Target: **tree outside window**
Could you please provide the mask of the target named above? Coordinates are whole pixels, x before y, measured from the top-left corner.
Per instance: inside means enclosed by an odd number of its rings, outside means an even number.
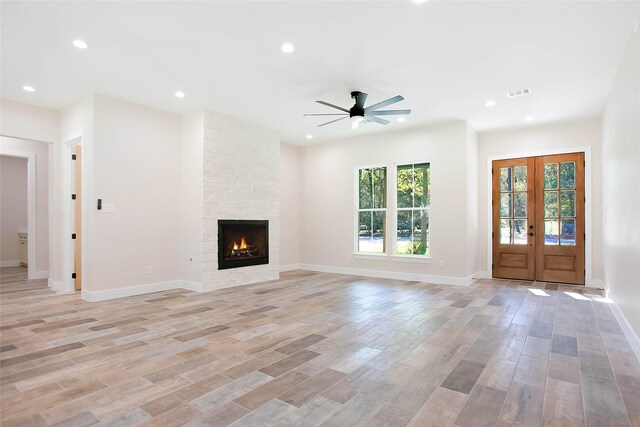
[[[373,253],[384,253],[386,248],[385,239],[386,235],[385,231],[386,211],[386,167],[359,168],[358,175],[358,252]]]

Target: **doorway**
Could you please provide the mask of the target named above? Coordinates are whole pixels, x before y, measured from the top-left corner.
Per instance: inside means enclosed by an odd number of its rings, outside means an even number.
[[[584,153],[563,154],[492,161],[492,277],[503,278],[581,284],[585,284],[585,204]]]

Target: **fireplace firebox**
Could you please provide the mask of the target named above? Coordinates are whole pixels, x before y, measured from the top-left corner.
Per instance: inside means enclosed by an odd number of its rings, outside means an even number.
[[[269,264],[269,255],[268,244],[269,240],[268,231],[268,220],[218,220],[218,270],[264,264]]]

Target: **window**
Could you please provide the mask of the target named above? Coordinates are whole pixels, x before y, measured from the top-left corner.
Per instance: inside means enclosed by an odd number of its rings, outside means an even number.
[[[425,163],[416,164],[398,165],[397,170],[397,243],[396,252],[400,255],[429,255],[429,218],[430,196],[430,163]]]
[[[386,167],[359,168],[358,176],[358,252],[379,253],[385,253],[386,189]]]

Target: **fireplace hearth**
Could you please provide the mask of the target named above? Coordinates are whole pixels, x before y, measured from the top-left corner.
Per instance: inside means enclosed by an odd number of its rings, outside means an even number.
[[[218,220],[218,269],[220,270],[254,265],[269,264],[268,238],[268,221],[264,220]]]

